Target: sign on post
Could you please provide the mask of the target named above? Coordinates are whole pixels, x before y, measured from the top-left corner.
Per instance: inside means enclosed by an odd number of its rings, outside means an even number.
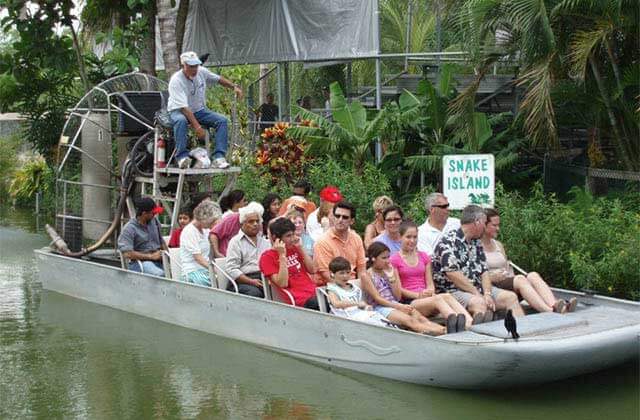
[[[494,156],[491,154],[484,154],[480,155],[445,155],[443,158],[443,193],[448,199],[451,209],[461,209],[470,204],[475,204],[484,207],[491,207],[494,205],[495,191],[495,173]]]

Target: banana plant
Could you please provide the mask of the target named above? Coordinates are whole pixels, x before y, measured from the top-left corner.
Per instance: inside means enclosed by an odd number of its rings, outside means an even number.
[[[332,112],[332,120],[297,106],[293,109],[302,121],[311,121],[310,125],[303,125],[289,129],[289,134],[296,138],[300,139],[306,143],[308,153],[315,155],[326,155],[335,157],[347,162],[352,162],[357,173],[361,173],[366,163],[373,161],[372,144],[379,136],[385,123],[386,109],[379,112],[369,121],[367,117],[367,111],[359,101],[348,103],[341,88],[337,82],[333,82],[330,86],[330,101]]]

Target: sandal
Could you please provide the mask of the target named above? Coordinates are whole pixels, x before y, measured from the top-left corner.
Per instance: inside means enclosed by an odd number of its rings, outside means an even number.
[[[456,318],[456,331],[458,332],[462,332],[466,330],[466,318],[464,314],[458,314]]]
[[[484,322],[484,318],[485,314],[482,312],[478,312],[473,316],[473,320],[472,325],[476,325],[480,324]]]
[[[576,310],[578,302],[576,297],[572,297],[566,304],[566,312],[573,312]]]
[[[553,308],[553,312],[562,314],[563,313],[567,312],[567,303],[563,300],[561,299],[557,301],[556,302],[552,307]]]

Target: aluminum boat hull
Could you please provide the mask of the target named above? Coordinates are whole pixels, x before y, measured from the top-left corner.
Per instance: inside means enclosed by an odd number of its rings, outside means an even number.
[[[293,356],[322,364],[406,382],[452,388],[472,389],[527,385],[562,379],[610,367],[638,357],[640,332],[640,305],[634,302],[583,296],[582,301],[594,306],[609,307],[627,317],[622,323],[604,329],[603,310],[590,317],[588,309],[566,316],[585,317],[585,322],[581,326],[561,332],[524,337],[517,341],[480,334],[470,331],[439,337],[432,337],[395,329],[370,325],[339,317],[279,303],[158,277],[141,274],[90,261],[66,257],[44,249],[35,251],[39,276],[44,288],[80,299],[203,332],[247,342]]]

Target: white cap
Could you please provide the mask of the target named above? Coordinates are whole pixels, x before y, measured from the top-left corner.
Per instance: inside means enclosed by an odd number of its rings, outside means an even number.
[[[201,65],[202,63],[198,56],[195,52],[191,51],[189,51],[181,54],[180,58],[181,64],[186,64],[191,66],[196,65]]]

